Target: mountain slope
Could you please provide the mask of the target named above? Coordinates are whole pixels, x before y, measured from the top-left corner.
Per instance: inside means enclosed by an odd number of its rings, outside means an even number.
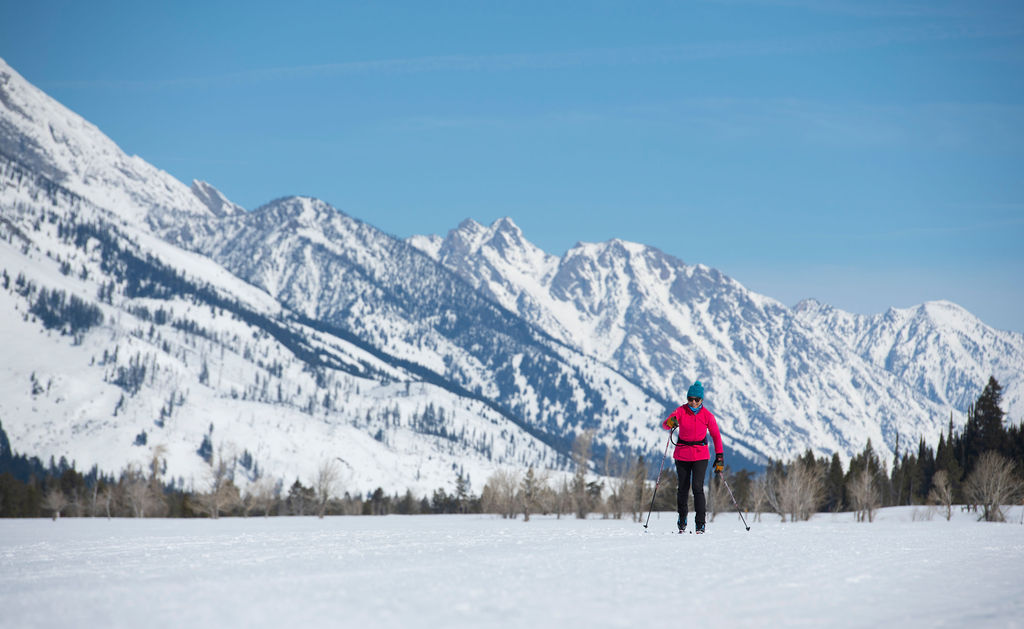
[[[167,173],[156,168],[137,156],[128,156],[95,126],[60,104],[24,79],[0,58],[0,150],[32,171],[101,207],[114,211],[124,219],[136,222],[146,220],[159,221],[164,214],[210,215],[211,211],[189,188]]]
[[[45,457],[65,457],[83,466],[120,471],[127,463],[143,467],[155,455],[163,456],[166,479],[203,490],[210,458],[221,456],[228,460],[239,484],[266,474],[283,482],[299,478],[309,484],[323,461],[341,460],[348,489],[367,490],[380,485],[397,492],[410,487],[420,493],[451,484],[457,469],[480,485],[497,465],[560,467],[560,455],[480,401],[462,397],[420,379],[339,338],[307,326],[267,294],[243,282],[209,260],[173,246],[8,159],[0,157],[0,341],[12,357],[0,372],[0,416],[15,450]]]

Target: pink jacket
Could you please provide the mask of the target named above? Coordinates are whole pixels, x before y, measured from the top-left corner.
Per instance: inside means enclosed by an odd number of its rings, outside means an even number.
[[[663,429],[670,430],[668,423],[669,418],[674,417],[678,420],[678,441],[702,441],[710,431],[715,447],[715,452],[721,455],[724,451],[722,441],[715,417],[704,405],[695,413],[686,405],[679,407],[663,421],[661,425]],[[679,444],[674,450],[674,459],[681,461],[695,461],[706,460],[710,458],[709,449],[707,445],[696,446]]]

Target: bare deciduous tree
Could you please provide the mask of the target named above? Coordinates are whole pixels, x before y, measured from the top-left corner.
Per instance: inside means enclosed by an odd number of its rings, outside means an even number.
[[[873,522],[874,514],[880,503],[879,493],[875,481],[875,475],[869,467],[865,467],[850,480],[847,487],[849,496],[856,514],[856,519],[859,523],[864,521]]]
[[[934,504],[940,505],[945,508],[947,522],[951,519],[952,512],[953,494],[952,485],[946,470],[937,470],[933,476],[932,481],[932,487],[929,493],[929,500]]]
[[[530,466],[520,482],[519,491],[519,505],[524,516],[524,522],[528,522],[530,518],[531,513],[536,511],[541,491],[541,483],[535,474],[533,466]]]
[[[646,466],[641,456],[637,458],[630,468],[631,472],[631,478],[630,493],[628,503],[633,516],[634,521],[639,522],[650,500],[648,496],[650,493]]]
[[[150,479],[156,482],[159,477],[163,459],[166,453],[167,449],[165,445],[161,444],[154,447],[151,455],[150,466]]]
[[[782,513],[790,515],[790,521],[804,521],[809,520],[823,500],[825,491],[824,478],[824,471],[815,463],[797,459],[787,466],[784,477],[778,482],[778,506]]]
[[[570,490],[567,478],[563,476],[562,480],[556,493],[555,494],[555,508],[556,518],[560,519],[563,513],[568,513],[571,507],[572,501]]]
[[[982,518],[986,521],[1001,522],[1005,521],[1005,516],[1000,506],[1010,503],[1021,493],[1022,485],[1013,468],[1013,464],[1006,458],[994,451],[987,451],[981,455],[974,469],[965,482],[964,489],[967,499],[983,508]]]
[[[594,433],[591,429],[577,436],[573,445],[572,458],[576,470],[570,488],[574,511],[578,519],[585,519],[591,510],[591,498],[589,494],[586,479],[586,474],[588,469]]]
[[[756,478],[751,485],[753,506],[755,512],[754,521],[760,522],[762,513],[772,509],[768,496],[767,477],[767,473]]]
[[[538,476],[538,487],[537,497],[535,503],[535,510],[545,515],[556,511],[559,499],[558,493],[552,485],[551,473],[547,470],[543,470]]]
[[[150,480],[146,479],[142,470],[138,467],[128,467],[122,478],[124,489],[124,495],[133,516],[141,518],[151,516],[158,515],[161,506],[165,506],[161,495]]]
[[[99,490],[97,497],[97,509],[109,519],[112,517],[112,513],[114,509],[116,497],[115,487],[108,484],[104,484],[103,488]]]
[[[490,513],[500,513],[503,518],[515,518],[519,510],[517,495],[520,481],[517,474],[510,469],[497,469],[488,479],[481,494],[481,505],[484,511]]]
[[[728,499],[724,484],[721,478],[716,474],[712,473],[708,483],[708,490],[707,494],[708,498],[708,510],[710,514],[709,520],[713,522],[718,513],[726,508]]]
[[[61,511],[68,505],[68,501],[67,497],[62,490],[57,485],[49,489],[45,494],[43,500],[43,507],[52,512],[52,519],[55,521],[59,519],[61,515]]]
[[[261,511],[265,517],[269,516],[271,509],[277,501],[279,494],[279,487],[278,483],[266,476],[260,478],[255,482],[250,484],[246,492],[243,502],[244,514],[247,516],[252,510]]]
[[[90,489],[87,490],[86,498],[87,502],[85,506],[87,512],[90,517],[94,517],[100,513],[101,507],[99,501],[100,486],[102,482],[95,482]]]
[[[207,514],[214,519],[219,518],[220,513],[233,508],[241,503],[241,498],[239,492],[230,477],[230,469],[227,462],[219,451],[218,454],[207,469],[207,480],[210,488],[209,492],[197,495],[198,506],[199,510]]]
[[[341,477],[341,473],[336,461],[332,459],[322,462],[318,469],[314,485],[318,518],[323,518],[325,514],[328,502],[332,496],[336,495],[340,491]]]
[[[621,519],[624,512],[629,511],[635,521],[637,512],[634,504],[636,476],[635,464],[630,460],[623,460],[616,466],[610,479],[609,488],[609,494],[607,499],[608,509],[614,519]]]

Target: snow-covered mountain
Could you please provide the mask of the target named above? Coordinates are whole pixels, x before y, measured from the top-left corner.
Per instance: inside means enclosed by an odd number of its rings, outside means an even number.
[[[3,65],[4,140],[0,146],[5,278],[6,335],[13,348],[34,333],[44,337],[37,355],[27,346],[6,369],[1,422],[18,451],[118,469],[127,461],[143,462],[156,444],[167,448],[168,475],[193,481],[204,465],[198,452],[223,445],[240,460],[281,477],[296,474],[309,481],[313,467],[329,453],[352,465],[351,477],[397,490],[407,487],[423,490],[449,483],[459,468],[480,484],[498,465],[564,467],[572,439],[583,430],[594,430],[596,453],[645,451],[660,438],[655,424],[666,404],[611,369],[567,347],[479,295],[454,274],[407,244],[313,199],[284,199],[247,214],[207,183],[194,182],[191,190],[161,171],[123,153],[93,127],[28,84],[10,68]],[[45,129],[76,130],[46,136]]]
[[[28,84],[0,62],[0,129],[0,335],[5,357],[0,375],[0,421],[17,452],[118,471],[128,464],[144,465],[162,449],[167,478],[202,489],[208,458],[219,456],[234,461],[239,481],[262,474],[309,483],[324,460],[340,460],[351,489],[428,490],[451,484],[457,470],[468,475],[477,488],[497,466],[565,466],[564,455],[514,422],[488,398],[455,392],[444,381],[428,381],[377,352],[335,335],[208,259],[156,237],[153,228],[240,215],[239,210],[210,185],[196,182],[192,190],[139,159],[127,157],[99,131]]]
[[[934,443],[953,410],[964,411],[993,372],[1016,392],[1024,362],[1021,335],[995,332],[958,308],[970,324],[957,329],[905,327],[886,336],[870,318],[852,319],[841,330],[814,318],[807,303],[793,309],[751,291],[716,270],[700,265],[689,265],[654,248],[618,240],[578,244],[558,259],[530,243],[511,219],[503,218],[487,227],[468,219],[444,236],[414,236],[409,242],[463,277],[480,292],[573,346],[648,386],[665,399],[681,399],[688,384],[698,377],[707,384],[709,405],[725,417],[736,438],[768,456],[789,455],[806,446],[818,452],[853,453],[870,437],[877,446],[894,447],[897,435],[903,443],[915,443],[922,436]],[[932,342],[943,348],[941,360],[933,360],[920,346]],[[942,397],[920,374],[941,380]],[[1020,396],[1006,396],[1013,412]],[[905,343],[917,343],[917,354],[907,351]],[[934,312],[939,306],[928,303],[922,309]]]
[[[408,486],[422,493],[451,483],[456,468],[480,484],[496,466],[559,465],[561,455],[484,402],[459,395],[415,376],[340,338],[307,325],[265,293],[238,279],[211,261],[174,246],[30,172],[0,156],[0,343],[6,350],[0,376],[0,420],[15,449],[27,454],[61,457],[115,472],[128,464],[143,465],[163,447],[167,479],[202,489],[210,456],[234,460],[238,481],[264,473],[289,482],[297,477],[309,484],[321,462],[339,459],[351,489],[367,490],[380,485],[398,491]]]
[[[289,196],[247,213],[205,181],[187,186],[139,158],[127,156],[100,131],[35,88],[0,60],[0,342],[7,350],[0,374],[0,420],[16,451],[116,471],[128,463],[142,465],[162,450],[168,478],[201,487],[210,457],[231,459],[240,479],[265,475],[308,483],[324,460],[341,460],[352,489],[427,490],[451,484],[457,470],[468,474],[476,488],[499,466],[564,468],[572,439],[585,430],[594,431],[596,457],[657,452],[665,437],[656,425],[695,377],[705,381],[733,462],[790,456],[806,449],[849,456],[870,438],[878,447],[937,438],[951,411],[976,396],[990,367],[1010,391],[1020,391],[1020,336],[995,334],[980,323],[955,327],[963,338],[950,342],[950,327],[912,325],[905,316],[882,335],[882,324],[806,303],[792,310],[703,265],[690,265],[650,247],[621,241],[578,245],[559,259],[540,250],[507,218],[487,227],[468,220],[445,237],[395,238],[316,199]],[[917,332],[924,329],[946,371],[916,364],[926,353]]]
[[[837,337],[864,359],[894,374],[933,401],[951,409],[963,411],[974,402],[991,375],[1003,385],[1003,408],[1014,422],[1019,422],[1024,414],[1024,334],[993,329],[959,305],[946,301],[935,301],[904,309],[891,308],[884,313],[873,315],[857,315],[811,300],[804,300],[794,308],[797,317],[809,325]]]
[[[562,450],[568,449],[574,436],[584,429],[594,429],[598,449],[612,448],[623,455],[638,448],[646,450],[656,437],[655,420],[665,412],[666,403],[609,367],[554,340],[549,335],[476,292],[460,278],[413,247],[314,198],[295,197],[277,200],[248,214],[228,219],[190,220],[180,229],[162,231],[165,238],[211,257],[239,277],[264,290],[304,318],[371,351],[457,393],[487,400],[512,420]]]

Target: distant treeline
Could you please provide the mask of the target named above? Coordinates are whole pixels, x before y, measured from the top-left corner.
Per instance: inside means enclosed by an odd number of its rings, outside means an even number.
[[[944,507],[947,519],[954,503],[981,509],[981,517],[990,520],[1003,520],[1000,505],[1016,502],[1024,495],[1024,423],[1007,426],[1001,404],[1002,388],[993,376],[968,412],[967,423],[961,431],[955,431],[951,416],[948,429],[934,449],[922,439],[915,448],[902,449],[898,443],[892,462],[881,460],[869,441],[861,453],[853,457],[845,471],[838,455],[817,459],[810,451],[790,462],[770,462],[764,474],[755,479],[738,478],[734,488],[744,507],[757,512],[775,512],[784,520],[803,520],[820,511],[857,511],[858,519],[873,520],[875,509],[886,506],[931,504]]]
[[[95,468],[83,474],[63,458],[44,465],[38,458],[15,454],[0,424],[0,517],[214,517],[226,516],[435,514],[444,513],[495,513],[511,518],[539,513],[583,517],[594,512],[617,519],[628,513],[636,520],[651,506],[652,484],[643,458],[617,466],[606,459],[603,468],[613,473],[600,479],[589,473],[591,434],[578,438],[573,450],[574,476],[550,477],[546,471],[501,469],[489,477],[479,496],[471,493],[469,479],[460,470],[454,473],[454,491],[438,488],[429,496],[415,495],[411,490],[390,494],[379,488],[366,494],[341,492],[336,464],[323,463],[309,487],[297,479],[289,486],[263,476],[240,490],[232,476],[234,465],[210,454],[204,492],[160,482],[163,452],[158,446],[147,469],[132,466],[114,477]],[[1024,496],[1024,424],[1006,426],[1001,405],[1002,386],[992,377],[979,398],[969,409],[965,428],[955,431],[952,420],[935,449],[921,440],[914,449],[897,450],[892,462],[882,461],[870,443],[844,467],[838,455],[816,458],[810,451],[789,462],[771,461],[762,474],[726,469],[726,478],[741,508],[756,514],[775,513],[792,521],[809,519],[815,512],[857,511],[858,520],[872,521],[875,509],[886,506],[930,504],[945,508],[948,518],[954,503],[980,507],[980,518],[1002,520],[1001,506]],[[653,509],[675,511],[676,475],[670,465],[665,467]],[[708,484],[710,516],[734,508],[720,480],[712,476]]]

